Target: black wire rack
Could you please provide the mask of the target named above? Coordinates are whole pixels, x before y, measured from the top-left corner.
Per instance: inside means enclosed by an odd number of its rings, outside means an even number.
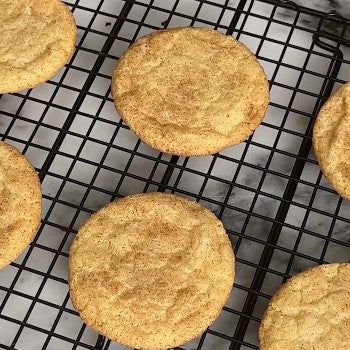
[[[273,292],[291,275],[313,265],[334,261],[348,261],[350,256],[350,203],[340,198],[324,179],[311,150],[311,135],[314,118],[321,105],[336,87],[350,79],[349,21],[335,13],[326,14],[299,6],[289,1],[265,0],[138,0],[69,0],[68,4],[75,16],[78,27],[77,48],[69,62],[53,79],[37,88],[19,93],[4,95],[0,98],[0,138],[18,147],[35,166],[42,182],[44,208],[40,227],[32,244],[14,263],[0,271],[0,349],[127,349],[100,336],[84,325],[70,303],[67,282],[67,262],[70,243],[81,223],[95,210],[112,199],[129,193],[147,191],[167,191],[190,197],[211,208],[223,222],[234,244],[236,257],[236,279],[232,294],[217,321],[199,338],[177,349],[258,349],[257,330],[263,312]],[[264,122],[247,141],[211,156],[185,158],[159,153],[138,140],[116,114],[109,90],[111,74],[117,59],[136,38],[160,28],[189,25],[213,28],[241,40],[257,55],[269,78],[271,91],[271,100]]]

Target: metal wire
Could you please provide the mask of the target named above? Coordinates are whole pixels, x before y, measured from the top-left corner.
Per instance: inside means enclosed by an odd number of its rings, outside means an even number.
[[[78,27],[78,40],[76,50],[70,61],[54,78],[40,87],[23,92],[0,96],[0,138],[18,147],[36,167],[42,182],[44,211],[41,225],[33,242],[21,258],[0,272],[0,348],[7,349],[118,349],[117,345],[96,334],[82,323],[69,301],[66,271],[69,245],[82,221],[102,204],[131,192],[158,190],[182,194],[209,206],[224,223],[235,247],[237,276],[232,295],[217,321],[198,339],[177,349],[258,349],[256,331],[265,306],[275,289],[292,274],[307,266],[332,261],[338,257],[341,262],[350,258],[350,241],[342,234],[350,229],[349,204],[341,199],[324,179],[311,152],[311,134],[314,117],[335,86],[350,80],[346,73],[350,66],[348,20],[335,13],[326,14],[299,6],[290,1],[264,0],[198,0],[100,1],[71,0],[68,4],[74,13]],[[178,25],[206,26],[233,36],[247,44],[259,59],[268,74],[271,91],[271,101],[267,115],[259,129],[242,144],[208,157],[186,158],[159,153],[140,142],[116,114],[110,94],[109,81],[115,62],[126,48],[140,36],[156,29]],[[278,26],[281,36],[274,35]],[[306,42],[300,42],[300,34]]]

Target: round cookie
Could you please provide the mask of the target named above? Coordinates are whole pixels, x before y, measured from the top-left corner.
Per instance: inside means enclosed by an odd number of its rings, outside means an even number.
[[[342,264],[335,263],[315,267],[300,273],[288,280],[273,296],[262,320],[259,331],[260,350],[301,350],[305,349],[322,350],[328,350],[332,349],[345,350],[350,349],[350,264],[346,263]]]
[[[216,319],[229,295],[232,287],[234,275],[234,257],[231,244],[222,224],[212,212],[197,203],[175,195],[159,193],[133,195],[114,201],[93,214],[79,230],[70,249],[69,268],[69,288],[73,304],[86,324],[110,339],[131,347],[154,350],[171,348],[187,341],[199,335]]]
[[[228,146],[236,144],[248,137],[261,122],[267,109],[269,98],[268,82],[263,70],[254,55],[243,45],[230,36],[205,28],[182,27],[157,31],[141,38],[131,45],[118,62],[113,75],[111,90],[118,113],[139,138],[151,146],[161,151],[184,156],[213,154]]]
[[[0,47],[0,94],[14,92],[33,87],[48,80],[64,65],[73,51],[75,46],[76,28],[74,18],[67,6],[59,0],[0,0],[0,30],[1,34]]]
[[[325,176],[340,195],[345,198],[350,199],[350,107],[350,82],[340,87],[327,101],[320,110],[316,119],[313,131],[313,143],[314,151],[320,166]]]
[[[4,267],[14,260],[28,245],[32,241],[39,223],[41,215],[41,195],[40,182],[34,169],[25,157],[16,149],[12,146],[0,141],[0,240],[0,268]]]

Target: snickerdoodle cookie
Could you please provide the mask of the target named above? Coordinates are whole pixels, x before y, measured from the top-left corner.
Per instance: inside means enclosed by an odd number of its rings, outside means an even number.
[[[332,349],[343,350],[350,350],[350,263],[341,264],[336,263],[314,267],[296,275],[282,285],[272,298],[262,320],[259,331],[260,350],[302,350],[306,349],[321,350],[328,350]]]
[[[75,46],[76,28],[74,19],[68,7],[59,0],[0,0],[0,31],[1,35],[0,46],[0,94],[14,92],[33,87],[48,80],[64,65],[73,51]]]
[[[132,347],[144,349],[165,349],[174,347],[199,335],[215,320],[229,295],[233,283],[234,273],[234,257],[230,241],[221,223],[212,212],[197,203],[175,195],[159,193],[133,195],[114,201],[93,214],[79,230],[71,246],[69,264],[69,287],[73,304],[87,324],[98,332],[113,340]]]
[[[128,125],[144,142],[161,151],[179,155],[203,155],[215,153],[228,146],[236,144],[247,138],[260,123],[266,111],[269,99],[268,82],[263,70],[255,57],[246,46],[231,37],[216,31],[204,28],[183,27],[156,31],[141,38],[131,45],[118,62],[112,78],[112,93],[118,113]]]
[[[39,223],[41,214],[41,192],[39,179],[33,167],[23,155],[16,149],[12,146],[0,141],[0,268],[4,267],[14,260],[28,245],[32,241]]]
[[[340,87],[328,100],[321,109],[316,119],[313,132],[313,144],[316,157],[325,176],[329,181],[337,192],[343,197],[350,199],[350,82]]]

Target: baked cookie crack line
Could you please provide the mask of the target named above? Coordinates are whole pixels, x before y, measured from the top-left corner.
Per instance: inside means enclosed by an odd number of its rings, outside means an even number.
[[[182,132],[184,134],[214,135],[218,135],[224,137],[229,137],[229,135],[233,132],[231,131],[227,134],[221,133],[217,131],[211,130],[202,126],[197,127],[189,126],[181,126],[174,123],[162,123],[159,121],[154,117],[147,115],[145,115],[146,118],[153,121],[156,125],[158,125],[162,128],[167,128]]]

